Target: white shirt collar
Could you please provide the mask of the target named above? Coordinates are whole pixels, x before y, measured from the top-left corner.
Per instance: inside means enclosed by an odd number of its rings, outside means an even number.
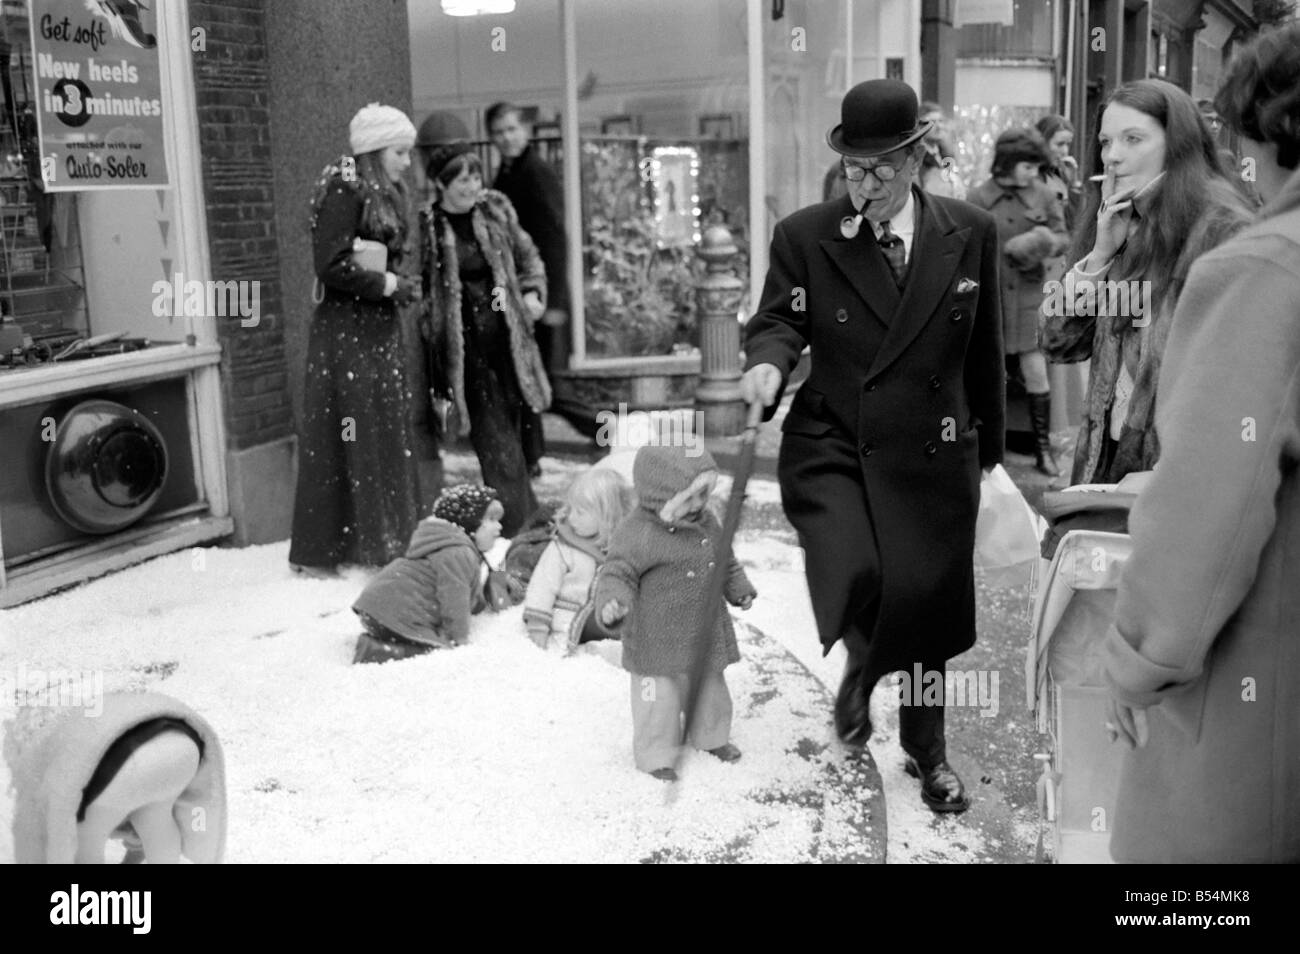
[[[915,212],[915,200],[911,189],[909,188],[906,201],[901,210],[888,220],[892,233],[906,240],[914,232]],[[880,223],[872,222],[873,231],[878,238],[880,234]]]

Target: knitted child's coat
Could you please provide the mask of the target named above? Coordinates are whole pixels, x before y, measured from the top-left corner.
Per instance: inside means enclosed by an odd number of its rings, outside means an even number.
[[[710,668],[719,671],[740,659],[732,621],[725,605],[705,606],[706,589],[721,525],[707,509],[697,521],[682,520],[681,503],[717,467],[707,450],[695,458],[687,456],[684,448],[650,446],[639,449],[634,469],[639,506],[618,527],[611,542],[609,558],[597,576],[594,616],[612,598],[632,608],[627,618],[607,630],[621,634],[623,645],[622,665],[628,671],[644,675],[669,675],[690,672],[694,660],[693,641],[705,611],[712,615],[706,659]],[[724,598],[733,605],[757,593],[730,551]]]

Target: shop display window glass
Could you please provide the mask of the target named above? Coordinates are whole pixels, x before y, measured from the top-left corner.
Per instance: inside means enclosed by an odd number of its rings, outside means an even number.
[[[572,0],[576,44],[583,288],[570,290],[584,300],[583,340],[586,360],[695,353],[699,343],[694,290],[705,269],[695,250],[706,227],[717,223],[729,227],[740,251],[732,266],[748,285],[749,222],[747,9],[745,0],[666,0],[651,5],[624,0]],[[499,162],[484,123],[483,111],[493,102],[506,99],[519,105],[532,125],[534,149],[563,176],[562,113],[565,96],[560,4],[554,0],[535,0],[503,16],[451,17],[434,4],[410,3],[414,117],[417,124],[436,111],[478,144],[489,184]]]
[[[3,82],[0,123],[0,360],[0,375],[185,342],[189,333],[189,318],[208,313],[210,296],[205,288],[202,309],[196,299],[187,303],[185,279],[178,271],[177,237],[173,225],[174,193],[171,188],[65,192],[45,191],[33,98],[36,94],[27,2],[6,0],[0,8],[0,78]]]

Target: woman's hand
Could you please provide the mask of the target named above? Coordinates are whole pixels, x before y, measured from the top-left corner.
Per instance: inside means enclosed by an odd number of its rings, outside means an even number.
[[[1097,271],[1114,257],[1127,238],[1127,229],[1130,216],[1124,213],[1132,207],[1132,199],[1136,190],[1130,187],[1116,192],[1114,167],[1107,170],[1102,186],[1102,201],[1097,214],[1096,238],[1087,265],[1087,271]]]
[[[396,288],[391,296],[394,303],[400,306],[408,305],[421,300],[422,296],[421,286],[418,281],[399,275]]]
[[[1129,707],[1111,696],[1109,702],[1110,719],[1105,725],[1112,742],[1122,738],[1127,748],[1143,747],[1147,744],[1149,737],[1149,725],[1145,709]]]
[[[1079,179],[1079,171],[1078,164],[1072,155],[1066,155],[1061,158],[1059,164],[1068,177],[1067,185],[1074,185],[1078,183]]]
[[[540,319],[545,312],[545,309],[539,294],[535,291],[529,291],[523,295],[523,302],[529,318],[535,322]]]

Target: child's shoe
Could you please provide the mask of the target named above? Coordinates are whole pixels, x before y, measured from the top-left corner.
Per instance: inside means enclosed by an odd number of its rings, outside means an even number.
[[[671,767],[665,767],[653,771],[649,773],[652,777],[663,781],[674,782],[678,780],[676,772]]]
[[[707,750],[709,754],[724,762],[729,763],[738,761],[743,753],[733,744],[729,742],[721,746],[713,749]]]
[[[358,637],[353,664],[380,663],[404,659],[429,652],[435,647],[407,640],[384,640],[364,630]]]

